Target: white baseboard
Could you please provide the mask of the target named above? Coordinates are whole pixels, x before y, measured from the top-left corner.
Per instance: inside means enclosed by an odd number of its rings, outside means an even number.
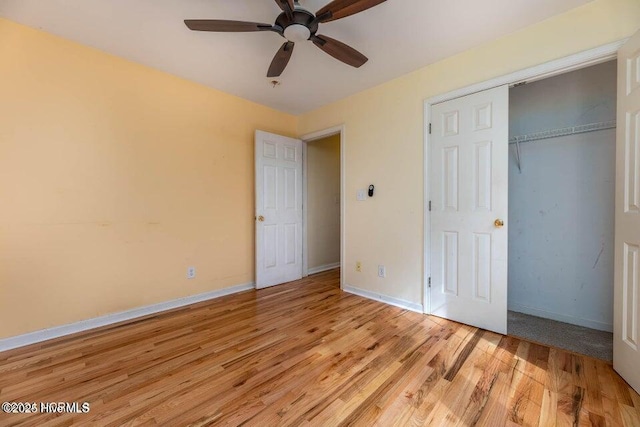
[[[363,297],[395,306],[422,314],[424,314],[423,305],[404,300],[365,290],[344,284],[343,291]]]
[[[85,320],[69,324],[42,330],[4,339],[0,339],[0,352],[80,332],[129,320],[205,301],[236,293],[254,289],[255,283],[249,283],[186,297],[138,308]]]
[[[312,268],[309,268],[307,272],[309,276],[310,275],[319,273],[330,270],[335,269],[340,267],[340,262],[336,262],[336,263],[327,264]]]
[[[549,319],[571,324],[608,332],[613,332],[613,325],[607,323],[586,319],[576,317],[568,315],[551,312],[518,304],[508,304],[508,310],[512,311]]]

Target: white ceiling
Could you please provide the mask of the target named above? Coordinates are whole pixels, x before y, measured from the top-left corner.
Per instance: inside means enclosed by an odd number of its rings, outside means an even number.
[[[530,25],[591,1],[581,0],[391,0],[357,15],[321,25],[318,34],[325,34],[349,44],[369,57],[369,62],[359,69],[352,68],[332,58],[309,42],[297,44],[291,61],[280,79],[281,85],[273,89],[265,75],[273,56],[284,41],[278,34],[269,32],[247,33],[212,33],[192,32],[185,27],[183,19],[229,19],[273,23],[280,10],[273,0],[0,0],[0,16],[82,43],[139,63],[284,111],[297,114],[309,111]],[[301,0],[300,4],[313,13],[326,4],[329,0]]]

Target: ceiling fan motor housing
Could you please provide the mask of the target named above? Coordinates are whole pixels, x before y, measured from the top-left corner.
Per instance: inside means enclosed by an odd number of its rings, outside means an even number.
[[[286,13],[281,13],[276,20],[275,25],[283,29],[283,30],[280,34],[288,40],[294,42],[299,42],[307,40],[316,34],[318,27],[318,23],[315,19],[315,16],[310,12],[300,8],[296,8],[290,16]]]

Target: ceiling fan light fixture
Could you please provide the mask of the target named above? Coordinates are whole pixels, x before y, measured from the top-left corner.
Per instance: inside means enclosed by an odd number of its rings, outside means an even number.
[[[292,24],[285,28],[284,33],[284,37],[288,40],[292,42],[301,42],[305,41],[309,39],[311,35],[310,29],[303,25],[299,24]]]

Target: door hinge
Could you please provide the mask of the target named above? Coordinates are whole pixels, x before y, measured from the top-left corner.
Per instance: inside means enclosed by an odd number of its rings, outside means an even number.
[[[433,202],[429,201],[428,206],[428,211],[430,211],[431,213],[432,209],[432,203]]]
[[[428,288],[431,288],[431,277],[429,277],[428,280]]]
[[[432,132],[432,125],[433,124],[429,123],[429,129],[428,131],[430,135]]]

